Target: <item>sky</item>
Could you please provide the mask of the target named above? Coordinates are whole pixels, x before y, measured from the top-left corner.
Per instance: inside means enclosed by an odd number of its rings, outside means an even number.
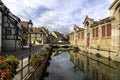
[[[25,21],[29,21],[31,19],[34,25],[32,26],[37,27],[45,26],[49,31],[58,31],[62,33],[71,33],[69,32],[73,31],[73,25],[75,24],[79,26],[79,27],[83,27],[83,22],[87,14],[89,16],[87,17],[94,18],[92,19],[97,20],[105,18],[109,16],[110,16],[109,7],[112,3],[115,0],[2,0],[3,2],[10,10],[14,15],[18,16],[21,20]]]

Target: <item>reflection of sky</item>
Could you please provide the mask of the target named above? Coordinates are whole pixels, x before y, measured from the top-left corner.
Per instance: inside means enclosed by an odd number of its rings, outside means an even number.
[[[48,28],[48,29],[52,31],[53,30],[57,30],[61,32],[67,33],[71,31],[73,26],[73,24],[77,24],[78,26],[82,26],[82,22],[84,21],[86,15],[90,15],[88,16],[95,19],[101,19],[109,16],[109,12],[108,8],[114,0],[68,0],[36,0],[32,1],[34,0],[2,0],[5,4],[12,12],[23,20],[27,20],[32,19],[34,23],[34,26],[44,26]]]
[[[47,80],[82,80],[83,78],[83,73],[81,71],[77,71],[75,72],[73,68],[74,66],[74,64],[70,61],[70,57],[68,53],[69,52],[62,52],[62,54],[60,54],[54,57],[53,56],[51,62],[50,60],[50,65],[47,70],[47,71],[49,74],[50,75],[46,78],[44,79]]]

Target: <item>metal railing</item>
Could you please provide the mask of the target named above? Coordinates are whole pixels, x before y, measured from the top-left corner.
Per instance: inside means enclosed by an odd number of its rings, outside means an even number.
[[[16,69],[16,74],[12,74],[14,75],[14,78],[11,80],[24,80],[25,76],[30,73],[33,68],[32,67],[30,64],[30,58],[33,53],[36,54],[37,54],[42,50],[40,49],[38,50],[36,50],[26,53],[26,54],[19,57],[18,56],[19,60],[19,65],[17,71]],[[26,56],[27,53],[27,56],[25,59],[24,56]]]

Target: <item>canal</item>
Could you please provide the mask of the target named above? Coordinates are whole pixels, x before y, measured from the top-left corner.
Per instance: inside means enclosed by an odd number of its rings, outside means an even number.
[[[120,80],[120,63],[112,61],[112,60],[99,56],[94,55],[89,53],[84,53],[81,51],[77,52],[71,51],[56,51],[54,52],[53,52],[51,57],[50,64],[47,68],[46,73],[48,73],[48,76],[43,79],[46,80]]]
[[[83,72],[81,72],[78,68],[77,70],[72,62],[71,63],[69,52],[65,51],[60,51],[56,52],[58,53],[54,52],[51,60],[50,59],[50,63],[49,67],[48,67],[46,72],[48,72],[48,77],[44,78],[44,80],[83,80]],[[59,55],[55,55],[55,53],[57,54]]]

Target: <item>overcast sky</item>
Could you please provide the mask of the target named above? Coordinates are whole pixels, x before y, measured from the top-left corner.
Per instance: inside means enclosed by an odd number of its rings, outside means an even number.
[[[105,18],[109,16],[109,11],[108,9],[110,5],[111,5],[114,0],[2,0],[5,5],[9,8],[11,12],[23,20],[27,21],[31,19],[33,22],[35,27],[39,27],[44,26],[51,31],[55,30],[64,33],[68,33],[72,31],[73,29],[73,24],[77,24],[80,27],[82,27],[82,24],[84,20],[86,15],[87,15],[91,18],[94,18],[96,20]]]

